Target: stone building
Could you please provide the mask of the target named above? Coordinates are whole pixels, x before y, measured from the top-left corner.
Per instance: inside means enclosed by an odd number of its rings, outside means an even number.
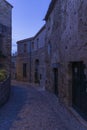
[[[11,68],[10,70],[11,66],[11,44],[12,40],[11,42],[12,38],[12,5],[11,5],[5,0],[0,0],[0,68],[4,68],[8,70],[6,71],[10,72]]]
[[[35,83],[39,83],[42,88],[45,88],[46,75],[45,77],[46,73],[45,58],[45,35],[46,31],[45,28],[45,24],[37,33],[34,37],[33,39],[32,48],[32,69],[31,67],[32,71],[32,82]]]
[[[45,24],[37,33],[34,37],[18,41],[17,44],[18,51],[17,60],[17,80],[28,81],[26,82],[38,84],[44,88],[45,86],[45,76],[46,78],[45,73],[46,75],[45,69],[46,71],[45,66]]]
[[[87,7],[87,1],[85,0],[74,0],[76,1],[66,0],[63,1],[59,0],[52,0],[50,4],[47,12],[44,19],[45,19],[46,23],[44,27],[43,26],[39,32],[33,37],[34,38],[27,39],[31,41],[28,48],[27,49],[31,50],[29,54],[24,55],[24,51],[26,47],[25,43],[26,39],[18,42],[18,63],[17,67],[18,79],[23,79],[22,75],[27,71],[28,78],[26,79],[31,83],[38,83],[44,88],[56,94],[59,98],[62,101],[68,106],[72,107],[76,110],[82,115],[86,115],[86,119],[87,117],[87,101],[86,103],[87,97],[87,51],[86,53],[87,47],[87,15],[86,11]],[[28,61],[29,63],[25,62]],[[27,67],[28,64],[28,69]],[[24,68],[24,73],[23,71]]]
[[[43,84],[42,86],[45,87],[45,76],[46,78],[45,73],[46,73],[45,70],[46,70],[45,67],[45,26],[43,26],[37,33],[34,37],[18,41],[17,44],[18,51],[17,62],[17,80],[28,81],[26,82],[32,83]]]
[[[52,0],[48,9],[47,13],[45,17],[46,23],[46,71],[47,83],[46,88],[53,92],[55,92],[62,100],[66,104],[74,108],[82,115],[86,117],[87,119],[87,51],[86,53],[87,47],[87,10],[87,1],[85,0],[77,0],[73,1],[69,0],[67,1],[65,0],[61,2],[61,0]]]
[[[19,80],[29,82],[31,79],[31,43],[33,42],[33,38],[26,38],[28,39],[24,39],[17,42],[17,50],[18,48],[17,53],[18,53],[17,56],[17,80]]]
[[[5,0],[0,0],[0,69],[3,69],[7,71],[8,75],[12,74],[11,73],[11,48],[12,32],[12,5],[11,5]],[[5,103],[6,103],[10,95],[10,85],[11,87],[10,80],[10,76],[8,76],[4,81],[0,82],[0,106],[1,106]]]
[[[60,65],[60,48],[59,43],[60,45],[59,41],[60,43],[60,30],[61,32],[60,27],[61,20],[60,17],[60,5],[59,0],[57,3],[57,0],[52,0],[49,6],[47,13],[45,17],[46,23],[46,46],[45,44],[46,48],[46,54],[45,52],[46,59],[45,57],[46,63],[46,80],[47,78],[46,85],[46,89],[47,89],[52,92],[54,92],[57,96],[59,92],[59,87],[58,89],[59,83],[59,79],[60,75],[59,77]]]

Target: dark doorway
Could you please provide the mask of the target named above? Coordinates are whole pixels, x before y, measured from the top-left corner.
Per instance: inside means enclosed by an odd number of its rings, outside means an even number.
[[[38,58],[35,62],[35,83],[39,83],[39,61]]]
[[[84,71],[85,66],[84,66],[83,62],[73,62],[72,65],[72,104],[75,109],[84,117],[85,117],[86,120],[87,118],[87,90],[86,92],[87,88],[86,77]]]
[[[53,85],[54,87],[54,92],[58,97],[58,69],[56,68],[53,69],[53,73],[54,79],[53,78],[54,82]]]
[[[27,76],[27,64],[25,63],[23,63],[23,77],[26,78]]]

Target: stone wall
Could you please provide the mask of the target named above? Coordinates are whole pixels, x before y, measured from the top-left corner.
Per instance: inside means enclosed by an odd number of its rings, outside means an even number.
[[[0,58],[0,69],[2,69],[2,68],[6,70],[8,73],[9,76],[11,73],[11,50],[12,34],[12,7],[8,2],[4,0],[0,0],[0,55],[1,53]],[[10,94],[10,76],[8,79],[1,83],[0,84],[0,105],[4,104],[7,100]]]
[[[10,83],[10,77],[8,77],[4,82],[0,83],[0,106],[5,103],[8,99],[10,95],[10,86],[11,88]]]
[[[0,37],[1,41],[0,39],[1,43],[1,46],[0,47],[3,54],[7,58],[3,59],[3,63],[1,64],[4,64],[4,68],[8,70],[7,71],[11,72],[10,71],[11,65],[11,47],[12,33],[12,7],[9,3],[4,0],[0,0]]]
[[[29,59],[30,61],[29,52],[27,55],[21,56],[22,55],[18,56],[17,57],[17,80],[29,82],[29,77],[30,79],[29,75],[30,71],[29,72],[30,64]],[[26,71],[27,69],[26,74],[28,76],[24,77],[23,76],[23,66],[24,62],[26,65]]]
[[[38,68],[38,82],[40,85],[41,86],[44,88],[45,88],[45,83],[46,77],[45,79],[46,75],[45,77],[46,70],[45,61],[45,36],[46,32],[45,27],[44,25],[37,33],[34,37],[22,40],[17,42],[18,51],[17,62],[17,80],[26,81],[32,83],[36,83],[37,81],[35,81],[35,77],[36,69],[35,63],[38,59],[39,64]],[[26,63],[27,67],[26,69],[27,71],[27,75],[26,79],[24,76],[23,78],[23,63]],[[24,51],[24,44],[27,44],[27,46],[28,50],[27,48],[25,53]]]
[[[36,83],[35,78],[35,71],[36,67],[35,63],[38,59],[38,65],[39,63],[38,68],[38,78],[39,82],[38,82],[40,85],[40,87],[45,88],[46,76],[46,71],[45,58],[45,47],[41,47],[43,48],[39,48],[38,50],[33,52],[32,55],[32,60],[31,65],[32,63],[31,72],[31,77],[32,83]]]
[[[12,6],[7,2],[4,0],[0,0],[0,13],[1,11],[0,16],[0,23],[4,23],[2,24],[5,25],[9,27],[11,27],[12,20],[11,19],[12,14],[11,9],[12,11]]]
[[[31,54],[31,60],[32,58],[31,62],[32,68],[31,66],[31,71],[32,83],[37,83],[35,82],[39,83],[42,88],[45,88],[46,75],[45,77],[46,73],[46,69],[45,60],[45,40],[46,30],[44,25],[38,32],[35,36],[33,41],[34,43],[34,48]],[[37,82],[35,77],[35,73],[37,73],[38,77],[38,82]],[[38,68],[36,64],[36,63],[38,60]],[[39,72],[36,72],[37,71]]]
[[[31,62],[30,64],[31,57],[31,53],[32,45],[31,47],[33,40],[33,38],[27,38],[29,39],[25,39],[17,42],[18,55],[17,56],[16,66],[17,68],[16,67],[17,71],[16,69],[17,73],[17,80],[28,82],[29,82],[31,77],[30,76],[30,70]],[[23,76],[23,66],[24,62],[26,65],[26,71],[27,69],[26,73],[26,77]]]
[[[51,13],[46,21],[46,71],[47,69],[46,74],[48,84],[47,89],[48,89],[53,92],[54,92],[53,79],[53,72],[52,74],[53,67],[52,69],[53,64],[57,63],[59,64],[57,68],[58,70],[58,83],[59,97],[61,97],[66,104],[70,104],[68,103],[72,102],[72,73],[71,62],[77,62],[82,61],[85,65],[85,73],[87,78],[87,43],[87,17],[86,13],[87,5],[87,1],[83,0],[76,0],[74,1],[68,0],[60,1],[62,0],[57,0],[57,1]],[[50,41],[51,47],[51,53],[49,57],[48,53],[48,45]]]
[[[44,47],[45,45],[45,33],[46,35],[45,24],[37,33],[34,37],[33,43],[34,41],[34,47],[33,51],[35,51],[39,49]]]
[[[55,5],[48,18],[46,21],[46,42],[45,47],[46,45],[46,52],[45,54],[46,58],[45,56],[46,62],[46,76],[47,80],[46,89],[48,89],[50,91],[54,92],[54,80],[53,69],[55,68],[54,65],[54,64],[58,65],[57,70],[58,68],[58,84],[60,87],[59,83],[60,84],[61,77],[59,71],[60,73],[60,65],[57,64],[60,64],[60,59],[63,58],[59,55],[61,55],[60,52],[60,47],[61,31],[61,2],[62,1],[58,0]],[[49,44],[50,46],[50,54],[49,51]],[[60,76],[60,81],[59,79]]]
[[[61,67],[61,75],[62,81],[60,83],[62,87],[62,90],[60,87],[61,92],[61,96],[63,96],[63,99],[66,104],[72,103],[72,70],[70,63],[72,64],[74,62],[83,62],[85,65],[85,73],[87,78],[87,54],[86,52],[87,48],[86,44],[87,38],[87,33],[86,28],[87,28],[86,24],[87,14],[86,16],[87,1],[81,0],[83,1],[72,1],[68,0],[70,1],[64,1],[61,6],[61,29],[60,27],[61,33],[60,47],[61,61],[60,59]]]

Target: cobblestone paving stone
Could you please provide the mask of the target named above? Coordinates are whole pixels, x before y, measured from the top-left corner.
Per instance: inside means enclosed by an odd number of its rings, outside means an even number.
[[[50,93],[46,91],[38,91],[34,88],[29,88],[25,87],[21,86],[23,87],[13,87],[12,89],[12,93],[10,97],[10,99],[7,104],[0,108],[0,130],[87,130],[86,126],[85,128],[80,122],[79,123],[76,119],[64,106],[60,104],[57,97],[51,93]]]

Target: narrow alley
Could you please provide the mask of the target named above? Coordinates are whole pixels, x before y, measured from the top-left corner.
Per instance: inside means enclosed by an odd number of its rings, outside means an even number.
[[[13,86],[12,89],[11,95],[9,100],[5,105],[0,108],[0,130],[86,130],[87,128],[86,128],[78,121],[76,119],[72,114],[68,112],[66,108],[60,104],[57,97],[51,93],[44,91],[39,90],[39,91],[34,88],[29,87],[17,86]]]

